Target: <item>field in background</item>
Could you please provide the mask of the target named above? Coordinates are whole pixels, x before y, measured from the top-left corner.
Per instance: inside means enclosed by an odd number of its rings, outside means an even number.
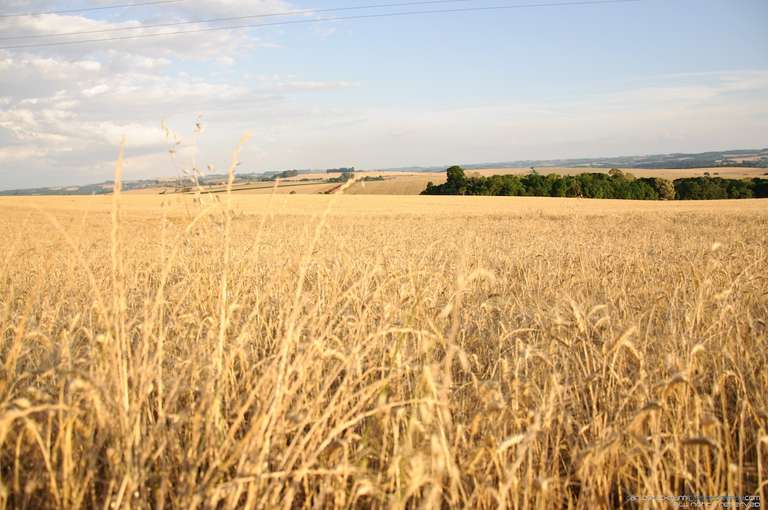
[[[219,508],[603,508],[627,504],[632,495],[753,495],[768,485],[768,237],[768,211],[760,200],[661,202],[540,198],[305,195],[213,195],[125,195],[114,211],[112,197],[54,197],[0,198],[0,275],[0,507]]]
[[[236,194],[321,194],[334,189],[339,184],[324,182],[320,180],[312,180],[305,182],[297,180],[286,179],[279,182],[257,182],[237,183],[232,186],[232,191]],[[146,188],[129,191],[126,195],[167,195],[181,194],[192,195],[199,193],[206,194],[221,194],[227,191],[226,185],[209,185],[197,187],[188,184],[180,194],[178,187]]]
[[[434,196],[393,196],[307,195],[269,194],[254,196],[235,192],[232,196],[232,206],[236,214],[255,215],[315,216],[320,215],[355,217],[396,217],[407,216],[438,217],[452,216],[461,218],[491,216],[509,217],[530,216],[571,216],[575,218],[598,215],[621,215],[629,213],[648,213],[652,216],[658,214],[673,216],[694,213],[729,215],[766,213],[766,201],[762,199],[689,201],[659,201],[534,197]],[[185,219],[192,219],[198,210],[224,206],[226,194],[192,195],[152,195],[122,195],[121,210],[128,219],[156,219],[159,214]],[[7,197],[0,198],[0,209],[18,214],[48,213],[100,215],[108,214],[112,206],[112,196],[101,195],[82,197],[67,196]]]
[[[428,181],[437,184],[445,183],[446,177],[445,172],[412,172],[378,171],[357,172],[358,179],[383,176],[384,181],[358,181],[343,192],[347,194],[390,195],[418,195],[426,188]],[[238,183],[232,188],[238,194],[271,194],[275,189],[277,193],[296,194],[322,194],[337,188],[338,184],[321,182],[331,177],[339,177],[338,173],[315,172],[281,179],[276,189],[274,183],[264,182]],[[659,177],[673,180],[678,178],[703,176],[707,173],[725,178],[745,178],[764,177],[768,172],[767,168],[719,167],[717,168],[683,169],[627,169],[623,170],[639,177]],[[499,169],[466,170],[467,176],[516,175],[525,175],[531,172],[531,168],[497,168]],[[573,175],[588,172],[608,173],[608,168],[589,168],[543,167],[536,170],[543,174],[555,173],[562,175]],[[128,194],[172,194],[176,190],[170,186],[162,188],[148,188],[129,192]],[[225,185],[203,187],[204,192],[221,192],[225,190]]]

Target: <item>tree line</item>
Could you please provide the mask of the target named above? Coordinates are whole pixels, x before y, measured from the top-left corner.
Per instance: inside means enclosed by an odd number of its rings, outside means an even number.
[[[569,176],[554,174],[543,175],[534,170],[525,176],[506,175],[480,176],[467,176],[461,166],[453,166],[447,169],[447,182],[439,185],[429,182],[421,195],[473,195],[496,196],[537,196],[648,200],[692,200],[758,198],[768,198],[768,179],[757,178],[749,179],[729,179],[718,177],[695,177],[672,180],[657,177],[637,178],[633,175],[614,168],[607,173],[586,173]]]

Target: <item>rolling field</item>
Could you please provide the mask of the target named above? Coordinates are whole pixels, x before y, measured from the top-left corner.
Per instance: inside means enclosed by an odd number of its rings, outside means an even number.
[[[538,198],[309,195],[251,195],[242,194],[0,198],[0,362],[0,507],[19,508],[633,508],[632,496],[723,495],[768,495],[768,209],[761,200],[674,202]]]
[[[384,177],[383,181],[363,181],[359,180],[344,190],[344,194],[359,195],[418,195],[426,188],[428,181],[437,184],[445,183],[446,177],[445,172],[405,172],[372,170],[357,173],[357,177]],[[330,177],[338,177],[338,173],[330,174],[318,172],[301,174],[297,176],[281,179],[276,188],[274,183],[264,182],[238,183],[232,188],[235,194],[321,194],[333,190],[338,184],[321,182]],[[639,177],[659,177],[673,180],[678,178],[703,176],[705,172],[711,175],[726,178],[747,178],[764,177],[768,172],[767,168],[719,167],[713,168],[679,169],[654,169],[650,170],[630,169],[623,170]],[[499,168],[475,170],[471,169],[466,171],[468,176],[516,175],[522,176],[530,173],[530,168]],[[609,169],[601,168],[585,168],[550,167],[537,169],[542,174],[574,175],[586,172],[607,173]],[[127,192],[126,194],[174,194],[175,189],[171,187],[149,188]],[[226,190],[224,185],[204,187],[206,192],[220,193]],[[308,182],[301,181],[308,179],[313,180]]]
[[[334,188],[337,184],[319,181],[301,182],[297,180],[287,180],[282,180],[277,184],[269,182],[261,182],[239,183],[232,187],[232,192],[236,194],[312,194],[324,193]],[[227,189],[225,185],[210,185],[203,186],[198,190],[190,185],[189,190],[180,194],[176,188],[169,187],[157,188],[147,188],[129,191],[124,194],[130,195],[170,195],[181,194],[194,195],[199,191],[203,194],[219,194],[226,193]]]

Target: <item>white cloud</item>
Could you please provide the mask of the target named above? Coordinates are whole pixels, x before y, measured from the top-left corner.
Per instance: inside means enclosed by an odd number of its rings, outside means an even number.
[[[15,146],[11,147],[0,147],[0,162],[8,162],[24,160],[26,159],[43,157],[47,154],[47,150],[38,146]]]
[[[17,58],[7,57],[0,60],[0,71],[7,72],[21,73],[30,76],[42,76],[47,80],[58,80],[69,79],[78,76],[82,77],[83,73],[90,74],[98,73],[102,68],[101,62],[91,60],[66,60],[49,57],[27,57]]]
[[[283,120],[262,130],[272,134],[271,153],[291,156],[269,158],[274,167],[334,165],[344,162],[364,167],[494,161],[687,151],[702,151],[717,148],[757,147],[766,145],[763,133],[768,132],[768,90],[762,80],[768,73],[721,73],[692,84],[682,80],[669,80],[668,86],[646,86],[589,96],[574,100],[519,104],[509,103],[491,106],[450,108],[406,108],[330,110],[324,109],[284,113]],[[301,133],[301,144],[295,141],[297,131]]]
[[[81,94],[86,97],[93,97],[98,95],[103,94],[110,90],[109,84],[102,83],[89,88],[82,90]]]
[[[294,75],[284,76],[274,75],[258,77],[254,86],[258,90],[270,92],[305,91],[328,90],[358,87],[362,84],[356,81],[337,80],[333,81],[307,80],[300,79]]]
[[[132,146],[137,147],[147,146],[156,147],[160,147],[164,145],[163,134],[159,126],[151,126],[133,123],[121,124],[106,121],[104,122],[80,122],[77,127],[79,129],[81,137],[98,140],[99,139],[111,145],[118,145],[123,139]]]
[[[157,35],[219,26],[208,23],[186,24],[153,28],[152,26],[188,21],[295,11],[291,4],[282,0],[198,0],[166,4],[161,11],[162,16],[151,17],[142,22],[133,18],[142,14],[142,9],[120,9],[108,12],[114,16],[111,20],[89,18],[89,12],[0,18],[0,47],[17,47],[15,51],[33,51],[39,55],[72,56],[84,54],[113,58],[117,55],[124,55],[125,64],[154,65],[156,60],[166,61],[176,58],[203,60],[233,61],[239,51],[260,47],[261,41],[244,30],[208,31],[171,36]],[[37,8],[27,6],[18,8],[19,12],[54,10],[62,5],[57,2],[37,2]],[[98,43],[70,44],[74,40],[98,40]],[[52,42],[58,44],[52,46],[34,47],[30,46]],[[82,35],[65,35],[72,32],[90,32]],[[229,21],[224,26],[237,26],[237,22]],[[5,12],[16,12],[11,8],[5,8]],[[56,38],[39,38],[52,35]]]
[[[0,167],[0,187],[5,188],[20,185],[36,185],[49,182],[62,183],[108,178],[116,145],[125,137],[134,167],[127,170],[127,175],[140,176],[143,171],[150,176],[174,170],[168,160],[167,143],[160,128],[160,120],[171,119],[177,125],[192,125],[195,114],[205,113],[221,126],[221,118],[240,122],[247,114],[266,120],[291,104],[284,95],[300,92],[313,93],[356,86],[356,82],[345,80],[330,81],[306,79],[299,76],[260,76],[239,80],[214,80],[208,73],[192,74],[170,71],[171,63],[188,58],[184,55],[171,59],[165,50],[149,55],[142,50],[109,48],[75,55],[66,49],[62,52],[47,49],[39,54],[24,52],[0,52],[0,72],[4,73],[0,91],[0,141],[4,145]],[[179,157],[189,160],[198,149],[186,141],[179,149]],[[230,48],[224,47],[208,60],[220,63],[229,58]],[[229,140],[238,138],[225,127],[220,133],[222,145],[228,147]],[[13,161],[13,171],[2,164]],[[212,157],[221,159],[220,150]]]

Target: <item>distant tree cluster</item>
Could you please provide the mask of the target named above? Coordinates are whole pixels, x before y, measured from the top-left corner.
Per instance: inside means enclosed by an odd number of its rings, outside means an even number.
[[[339,176],[330,178],[327,178],[325,181],[329,183],[342,183],[346,182],[351,179],[355,177],[353,173],[346,172],[342,172]]]
[[[326,170],[326,173],[354,173],[355,171],[355,167],[344,167],[340,168],[330,169]]]
[[[278,178],[283,179],[298,176],[300,171],[296,170],[286,170],[278,173],[272,178]]]
[[[717,177],[696,177],[679,179],[674,181],[675,188],[678,199],[685,200],[728,199],[751,198],[768,198],[768,179],[757,178],[749,179],[729,179]]]
[[[430,181],[422,195],[461,195],[573,197],[644,200],[687,200],[729,198],[768,198],[768,179],[755,178],[750,180],[729,179],[707,177],[687,178],[672,181],[661,178],[637,178],[618,169],[612,169],[607,173],[586,173],[570,176],[554,174],[543,175],[533,171],[525,176],[503,175],[468,177],[460,166],[453,166],[447,169],[447,182],[437,186]]]

